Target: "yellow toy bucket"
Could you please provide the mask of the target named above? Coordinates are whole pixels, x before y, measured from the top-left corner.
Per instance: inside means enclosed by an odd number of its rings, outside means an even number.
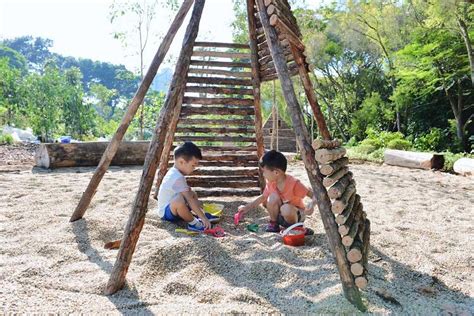
[[[205,203],[204,202],[203,207],[204,212],[209,213],[212,215],[220,217],[222,214],[224,207],[224,205],[215,203]]]

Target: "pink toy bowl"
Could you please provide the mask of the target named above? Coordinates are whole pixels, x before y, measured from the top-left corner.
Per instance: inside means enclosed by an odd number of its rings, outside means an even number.
[[[305,236],[306,230],[303,226],[303,223],[297,223],[293,225],[292,225],[282,232],[282,238],[283,242],[285,245],[296,246],[303,246],[305,243]]]

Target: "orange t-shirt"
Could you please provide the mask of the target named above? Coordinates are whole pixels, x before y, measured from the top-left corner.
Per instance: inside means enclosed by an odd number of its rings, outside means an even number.
[[[300,181],[289,175],[286,175],[284,187],[282,191],[279,190],[276,182],[267,182],[265,189],[263,194],[266,200],[273,193],[277,193],[281,199],[283,203],[287,203],[295,206],[300,209],[304,209],[305,207],[303,200],[309,191],[307,187],[303,185]]]

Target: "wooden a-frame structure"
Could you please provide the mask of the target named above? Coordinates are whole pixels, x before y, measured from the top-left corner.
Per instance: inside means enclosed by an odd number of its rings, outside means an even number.
[[[287,105],[289,109],[298,144],[319,209],[331,250],[335,258],[346,298],[361,310],[365,310],[360,295],[354,276],[366,273],[367,252],[370,223],[365,217],[359,197],[355,193],[355,184],[352,179],[352,175],[347,169],[347,158],[343,157],[345,151],[338,142],[332,140],[316,98],[309,75],[309,66],[306,60],[300,31],[287,0],[247,0],[249,45],[200,42],[196,41],[205,0],[184,0],[182,5],[161,44],[116,133],[109,144],[86,190],[71,217],[71,221],[81,219],[90,203],[121,142],[128,127],[151,84],[153,79],[186,15],[194,4],[192,13],[183,41],[182,48],[164,105],[160,113],[146,158],[140,184],[105,293],[112,294],[124,287],[127,272],[144,222],[152,186],[158,169],[158,186],[167,168],[178,122],[184,113],[206,114],[206,107],[198,111],[183,104],[218,104],[249,105],[249,101],[233,98],[193,98],[184,96],[186,91],[236,95],[251,94],[252,99],[257,161],[264,155],[260,91],[261,81],[279,79]],[[250,64],[209,62],[208,65],[251,68],[251,81],[227,79],[194,79],[188,75],[192,72],[238,76],[246,76],[221,70],[191,70],[190,65],[202,63],[191,59],[197,53],[192,49],[199,47],[250,48]],[[315,152],[296,96],[291,77],[298,74],[300,78],[323,140],[318,141]],[[360,272],[356,273],[348,252],[366,248],[355,255],[365,263]],[[189,86],[189,82],[194,80],[198,83],[214,83],[220,86],[207,87]],[[253,89],[221,87],[227,83],[243,86],[249,84]],[[215,109],[230,114],[240,113],[241,108]],[[323,182],[335,184],[328,194]],[[197,130],[187,128],[190,132],[215,131],[211,128]],[[257,175],[258,184],[261,188],[264,184],[262,177]],[[331,196],[338,199],[339,205],[331,204]],[[214,56],[233,56],[225,53],[214,53]],[[356,249],[344,247],[352,244],[360,246]],[[343,239],[341,226],[348,232]],[[344,239],[349,236],[351,241],[345,244]],[[193,123],[206,121],[197,119]],[[213,103],[208,100],[219,100]],[[228,120],[229,124],[236,120]],[[351,222],[351,226],[343,225]]]

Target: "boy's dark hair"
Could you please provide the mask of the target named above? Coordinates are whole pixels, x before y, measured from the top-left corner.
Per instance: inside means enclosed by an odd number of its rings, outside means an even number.
[[[200,160],[202,159],[202,156],[201,151],[198,146],[191,142],[184,142],[183,144],[175,148],[174,153],[174,157],[175,161],[178,158],[182,158],[186,161],[190,161],[192,158],[196,158]]]
[[[286,172],[287,166],[287,159],[282,153],[275,150],[270,150],[272,151],[267,152],[262,158],[260,162],[260,167],[265,167],[271,170],[278,169],[284,171],[282,172]]]

